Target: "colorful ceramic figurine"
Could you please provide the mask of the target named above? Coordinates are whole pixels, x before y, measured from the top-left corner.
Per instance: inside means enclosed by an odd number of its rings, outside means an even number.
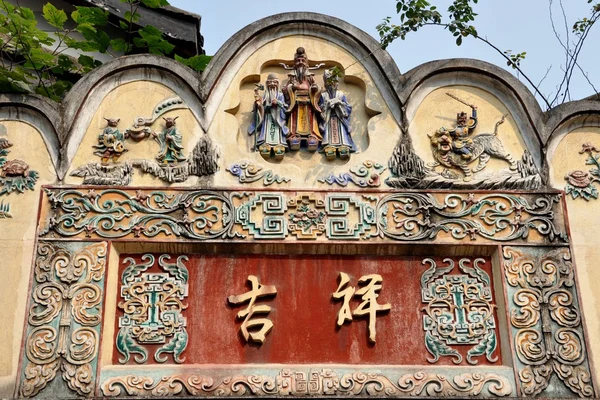
[[[351,136],[350,115],[353,109],[348,103],[347,99],[344,93],[338,90],[338,76],[330,70],[326,70],[323,77],[325,88],[321,93],[319,104],[321,111],[321,122],[319,125],[322,135],[321,150],[329,161],[335,159],[337,153],[341,159],[348,159],[351,152],[357,151]]]
[[[120,119],[104,118],[107,122],[107,125],[99,136],[98,139],[98,145],[93,146],[96,150],[93,154],[100,156],[103,164],[107,164],[110,159],[115,163],[123,153],[128,151],[124,145],[124,136],[117,127]]]
[[[164,118],[167,127],[160,133],[153,132],[153,136],[160,146],[160,151],[156,158],[161,164],[173,164],[187,160],[183,153],[182,136],[178,131],[175,122],[178,116],[171,118]]]
[[[280,160],[282,159],[288,147],[286,140],[289,131],[286,125],[286,115],[287,105],[285,102],[283,94],[279,89],[279,80],[275,74],[269,74],[266,83],[266,90],[262,97],[258,94],[258,90],[263,88],[262,85],[255,88],[255,101],[253,111],[253,121],[248,130],[249,135],[255,134],[255,150],[259,151],[263,158],[268,159],[273,155],[275,159]]]
[[[448,168],[459,168],[464,174],[463,181],[470,181],[475,173],[485,168],[491,157],[507,161],[513,171],[517,169],[517,164],[510,154],[505,151],[501,142],[497,135],[499,126],[505,121],[506,114],[496,123],[493,133],[487,133],[470,136],[477,124],[477,107],[466,102],[447,92],[447,95],[460,102],[472,108],[472,114],[470,120],[465,112],[457,113],[457,123],[455,129],[447,129],[443,127],[437,130],[433,135],[429,135],[432,152],[435,161],[430,167],[442,166]],[[478,165],[471,169],[468,165],[478,159]]]
[[[291,70],[286,81],[284,94],[286,102],[289,106],[288,111],[289,116],[288,122],[289,134],[288,139],[290,150],[298,150],[304,140],[309,151],[317,151],[321,138],[321,134],[319,131],[316,115],[321,111],[318,105],[320,88],[314,80],[314,74],[310,72],[311,68],[309,66],[306,53],[304,47],[298,47],[294,59],[294,64],[293,68],[285,67]],[[320,67],[316,66],[311,69]]]
[[[466,112],[457,112],[456,125],[454,129],[446,130],[446,128],[441,128],[440,130],[445,131],[453,138],[452,147],[453,152],[462,156],[466,160],[470,160],[474,157],[470,148],[472,147],[473,141],[470,137],[477,125],[477,106],[465,102],[451,94],[447,93],[447,95],[460,102],[470,107],[472,111],[470,119],[468,117]]]

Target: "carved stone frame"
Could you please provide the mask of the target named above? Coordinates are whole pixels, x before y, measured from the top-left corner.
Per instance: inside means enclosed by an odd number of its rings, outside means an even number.
[[[580,312],[574,265],[568,259],[571,253],[565,204],[560,192],[495,192],[453,193],[448,191],[404,192],[369,191],[351,192],[313,191],[310,201],[326,211],[322,234],[309,237],[297,234],[286,218],[305,193],[293,190],[281,191],[239,192],[228,190],[78,187],[45,187],[41,197],[35,267],[43,247],[49,245],[76,253],[93,245],[105,248],[106,278],[102,284],[101,329],[95,346],[97,351],[90,377],[77,373],[77,365],[62,356],[62,379],[44,373],[46,362],[35,366],[43,379],[34,379],[26,372],[32,328],[31,319],[25,323],[19,382],[16,396],[50,395],[55,397],[88,396],[164,396],[183,395],[198,397],[239,396],[383,396],[395,397],[426,396],[486,397],[543,395],[550,397],[595,396],[583,318]],[[228,252],[274,254],[291,249],[310,254],[339,252],[360,254],[479,255],[492,255],[492,260],[504,365],[489,367],[406,366],[378,365],[229,365],[113,366],[105,359],[112,353],[117,281],[118,254],[162,251],[177,252]],[[568,315],[561,325],[552,315],[553,306],[544,305],[540,335],[551,346],[572,346],[567,339],[580,339],[580,353],[576,360],[549,356],[545,363],[529,361],[517,347],[523,331],[532,327],[514,319],[523,313],[514,302],[516,291],[531,289],[526,278],[509,280],[509,270],[514,276],[516,253],[532,259],[532,266],[548,255],[562,271],[561,288],[566,290],[578,319]],[[173,195],[180,203],[169,203],[173,211],[163,213],[171,223],[169,236],[152,237],[152,227],[121,220],[122,230],[111,230],[94,219],[102,208],[102,196],[120,196],[132,213],[141,217],[145,212],[134,205],[150,204],[152,192]],[[388,218],[397,207],[387,207],[394,202],[407,200],[420,209],[421,232],[412,236],[384,227],[382,220]],[[219,204],[221,219],[198,231],[191,227],[203,213],[194,200],[209,198]],[[485,220],[487,206],[492,214],[500,210],[505,221],[493,235],[477,219]],[[84,210],[74,221],[81,226],[76,229],[68,222],[74,206]],[[39,310],[39,301],[30,296],[28,310]],[[34,268],[30,293],[34,290],[39,269]],[[459,226],[459,231],[437,229],[444,225]],[[36,390],[28,391],[23,388],[33,381]],[[571,329],[572,336],[556,334]],[[530,348],[538,342],[529,335]],[[97,222],[81,224],[81,220]]]

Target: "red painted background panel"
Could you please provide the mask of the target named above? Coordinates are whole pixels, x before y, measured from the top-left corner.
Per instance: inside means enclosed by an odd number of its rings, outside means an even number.
[[[190,272],[188,306],[184,312],[190,341],[184,353],[185,364],[306,363],[376,364],[404,365],[409,364],[431,365],[426,361],[430,355],[425,348],[420,280],[421,275],[428,267],[421,264],[423,257],[315,256],[294,255],[284,256],[239,255],[188,255],[190,261],[184,262]],[[378,314],[376,321],[376,345],[368,341],[368,318],[354,317],[353,321],[337,329],[336,320],[343,301],[333,301],[332,295],[338,287],[340,271],[350,275],[350,285],[359,288],[358,279],[366,274],[380,274],[383,278],[383,287],[377,300],[379,304],[391,303],[391,311]],[[247,307],[247,303],[237,307],[229,306],[227,296],[243,294],[249,290],[248,275],[256,275],[262,285],[276,285],[278,295],[257,300],[257,305],[266,304],[272,308],[268,318],[275,324],[263,345],[246,344],[239,331],[242,320],[235,319],[237,312]],[[451,345],[464,355],[473,345]],[[454,365],[449,357],[442,357],[435,365]],[[492,277],[490,259],[483,257],[486,261],[482,268]],[[361,303],[360,297],[354,297],[351,303],[352,311]],[[121,255],[122,259],[129,257],[139,260],[142,254]],[[483,357],[477,357],[480,366],[491,364]],[[495,354],[499,360],[493,364],[502,363],[498,344]],[[113,362],[118,365],[119,353],[114,349]],[[119,308],[115,325],[118,332],[118,317],[123,313]],[[160,270],[155,265],[148,272]],[[434,259],[441,265],[443,257]],[[171,263],[178,256],[172,254]],[[147,346],[153,352],[157,347]],[[121,265],[119,277],[125,267]],[[149,357],[148,363],[155,362]]]

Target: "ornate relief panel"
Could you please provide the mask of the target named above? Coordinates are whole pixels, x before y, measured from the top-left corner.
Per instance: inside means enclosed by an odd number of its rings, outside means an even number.
[[[145,345],[155,345],[153,357],[157,363],[165,363],[168,359],[165,354],[171,353],[175,364],[185,361],[181,356],[187,345],[188,335],[186,330],[187,320],[183,311],[188,307],[184,300],[188,297],[188,279],[189,273],[184,263],[186,256],[180,256],[175,263],[169,263],[170,255],[164,254],[156,259],[151,253],[141,257],[141,264],[129,257],[122,262],[129,265],[121,272],[121,281],[120,292],[122,300],[118,305],[123,312],[118,321],[119,328],[116,339],[117,350],[123,357],[119,359],[119,363],[127,363],[133,355],[136,363],[145,363],[148,359],[148,351]]]
[[[440,356],[448,356],[453,358],[453,362],[457,364],[462,362],[464,356],[452,345],[470,345],[465,358],[469,364],[478,364],[476,357],[484,355],[489,362],[494,362],[499,359],[494,355],[498,346],[498,336],[496,332],[496,319],[494,311],[496,307],[493,301],[492,290],[490,275],[479,266],[486,261],[481,258],[474,259],[464,258],[457,261],[460,274],[452,273],[455,268],[455,261],[449,258],[444,260],[445,266],[438,268],[435,261],[430,258],[423,260],[423,264],[429,264],[430,268],[421,275],[422,295],[422,301],[426,305],[424,309],[423,324],[426,334],[426,347],[434,358],[427,360],[433,363],[439,360]]]
[[[530,104],[536,101],[508,73],[476,60],[436,61],[402,76],[377,43],[349,25],[320,15],[282,15],[246,28],[218,53],[202,75],[169,60],[140,55],[121,59],[85,78],[80,86],[90,91],[70,94],[62,104],[31,103],[8,95],[9,115],[14,104],[44,108],[31,124],[48,119],[44,135],[54,157],[45,164],[24,158],[17,145],[0,138],[0,221],[16,216],[15,198],[30,197],[41,181],[54,184],[42,187],[37,226],[24,224],[26,246],[36,246],[22,343],[18,367],[15,356],[0,366],[18,375],[14,396],[44,398],[101,397],[429,397],[597,397],[589,342],[578,297],[591,288],[577,287],[571,257],[577,235],[593,248],[594,229],[569,229],[565,202],[587,205],[575,217],[587,224],[600,176],[600,147],[583,141],[577,164],[553,178],[547,142],[556,132],[551,124],[570,119],[568,108],[544,114]],[[588,123],[598,111],[589,102],[572,106]],[[58,174],[46,179],[52,162]],[[24,258],[8,251],[10,262]],[[591,301],[583,305],[596,312]]]
[[[43,202],[47,210],[42,219],[40,237],[96,238],[100,239],[153,238],[170,241],[183,239],[206,240],[317,240],[353,240],[414,242],[428,240],[443,243],[469,242],[484,243],[512,242],[548,244],[568,244],[560,193],[487,194],[483,193],[453,194],[430,192],[387,193],[383,192],[344,193],[279,191],[261,192],[243,191],[99,189],[69,188],[46,188]]]
[[[587,359],[586,342],[583,332],[582,321],[570,252],[568,248],[539,248],[505,247],[503,251],[504,259],[504,270],[509,301],[510,320],[522,393],[527,396],[569,397],[575,394],[582,397],[595,397],[589,363]]]
[[[502,342],[504,326],[497,312],[498,287],[489,256],[461,257],[369,257],[319,256],[318,263],[308,256],[270,256],[267,264],[261,255],[146,253],[118,256],[118,300],[115,304],[114,337],[102,339],[111,355],[98,370],[99,386],[67,384],[74,393],[110,396],[184,395],[213,397],[218,395],[329,396],[374,395],[397,396],[513,396],[517,394],[594,395],[568,259],[568,247],[536,247],[549,245],[568,246],[561,198],[559,193],[465,194],[437,192],[340,192],[163,190],[48,187],[43,193],[38,264],[42,265],[48,250],[67,252],[71,258],[92,247],[105,265],[106,244],[66,243],[64,239],[183,243],[200,240],[221,243],[258,243],[262,240],[296,243],[316,243],[328,240],[408,244],[435,241],[438,251],[445,251],[444,244],[527,244],[535,247],[504,247],[503,256],[511,331],[510,340],[514,342],[518,384],[514,381],[512,365]],[[56,391],[52,371],[36,381],[33,364],[43,371],[68,370],[70,357],[57,356],[50,364],[35,360],[28,349],[23,358],[22,396]],[[309,326],[324,348],[300,346],[294,336]],[[81,368],[97,368],[98,334],[89,340],[95,346]],[[540,314],[531,326],[518,322],[528,308]],[[216,350],[221,365],[203,374],[196,369],[205,363],[214,363]],[[535,357],[541,344],[554,346],[542,363]],[[27,333],[28,346],[41,345],[32,324]],[[539,285],[538,307],[523,304]],[[337,360],[341,368],[313,368],[326,360]],[[517,267],[516,257],[547,258]],[[249,361],[258,372],[249,375],[237,366]],[[340,347],[338,359],[332,352],[340,341],[349,345]],[[554,276],[549,269],[552,264],[561,265]],[[566,381],[562,392],[553,380]],[[402,333],[417,330],[421,335],[406,336]],[[52,343],[54,336],[43,336],[44,343]],[[535,336],[536,329],[547,332],[551,335]],[[272,368],[271,364],[286,364],[289,368]],[[541,273],[561,278],[544,280]],[[85,308],[103,305],[91,301]],[[156,367],[169,364],[168,372]],[[541,293],[554,287],[553,295]],[[536,273],[535,264],[546,266]],[[374,369],[373,363],[389,367]],[[567,349],[578,350],[569,356]]]
[[[98,357],[106,265],[107,244],[103,242],[93,243],[55,243],[39,242],[34,267],[34,279],[32,287],[24,349],[23,365],[19,395],[26,397],[36,396],[49,385],[49,390],[44,391],[44,396],[64,396],[64,394],[83,396],[93,396],[95,392],[95,380]],[[56,383],[58,373],[64,382],[60,385]],[[71,393],[60,386],[67,386]]]

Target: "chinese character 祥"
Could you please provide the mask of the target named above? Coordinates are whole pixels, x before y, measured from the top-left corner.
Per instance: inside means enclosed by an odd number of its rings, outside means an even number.
[[[368,330],[370,342],[376,343],[376,330],[375,319],[378,312],[388,311],[392,308],[390,304],[377,304],[378,292],[382,287],[382,276],[377,274],[364,275],[358,281],[362,287],[357,290],[352,286],[348,286],[350,279],[346,273],[340,272],[340,283],[337,290],[332,296],[335,300],[343,299],[342,305],[337,317],[336,323],[339,328],[347,321],[352,321],[353,316],[363,316],[367,315],[369,319]],[[361,296],[362,301],[353,312],[350,309],[350,301],[353,296]]]
[[[253,275],[248,275],[248,281],[252,287],[250,291],[240,295],[233,295],[228,297],[228,302],[233,305],[238,305],[248,302],[248,307],[238,312],[237,319],[244,319],[241,325],[240,329],[246,342],[250,340],[263,344],[267,335],[273,327],[273,323],[267,318],[258,318],[252,319],[254,314],[268,314],[272,308],[266,305],[255,305],[256,300],[259,298],[277,294],[277,289],[272,285],[263,286],[258,282],[258,278]]]

